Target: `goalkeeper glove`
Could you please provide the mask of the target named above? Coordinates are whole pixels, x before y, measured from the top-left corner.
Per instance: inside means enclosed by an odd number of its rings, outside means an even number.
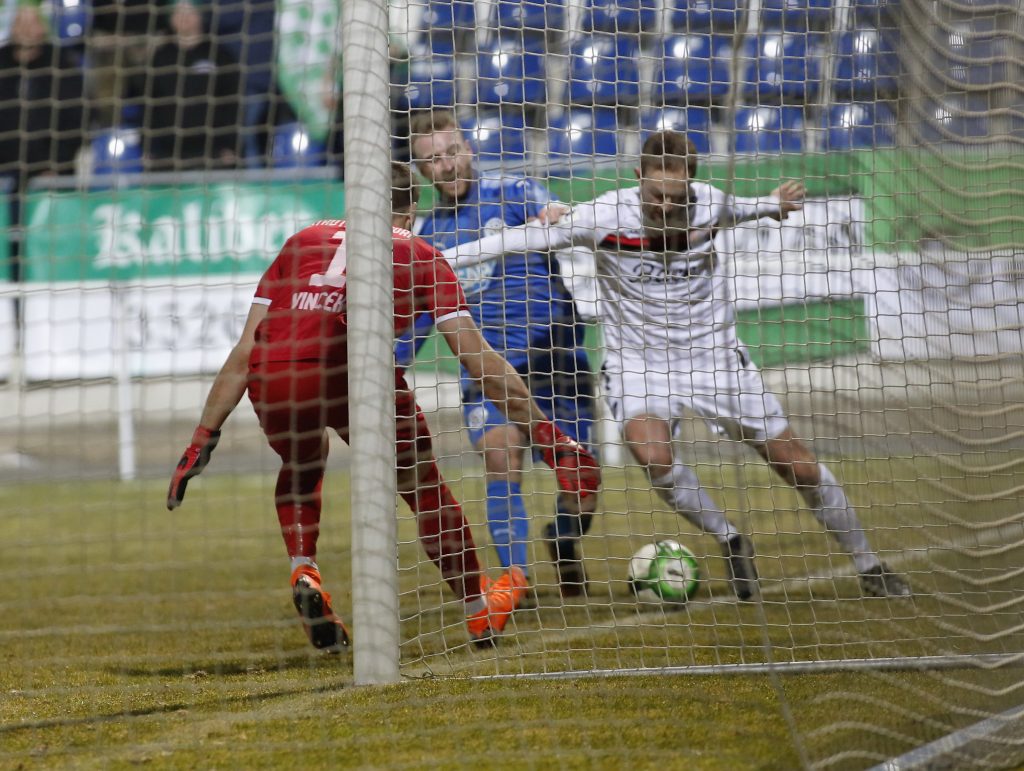
[[[172,510],[180,506],[184,497],[188,481],[201,473],[208,463],[211,455],[220,438],[220,430],[214,431],[199,425],[195,430],[190,444],[184,452],[173,473],[168,492],[167,503],[168,510]]]
[[[576,493],[582,500],[597,493],[601,482],[600,469],[596,460],[589,451],[563,432],[551,421],[542,421],[534,426],[532,432],[532,440],[539,450],[545,463],[554,470],[559,488],[565,492]]]

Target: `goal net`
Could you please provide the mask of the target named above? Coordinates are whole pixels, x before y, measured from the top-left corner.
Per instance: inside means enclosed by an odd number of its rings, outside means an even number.
[[[4,277],[0,289],[0,597],[12,659],[3,685],[15,700],[0,712],[35,731],[61,717],[51,704],[78,695],[81,714],[99,716],[120,691],[166,681],[183,711],[204,701],[202,678],[273,674],[290,695],[322,676],[330,685],[444,678],[518,687],[535,679],[601,678],[610,703],[627,677],[655,676],[679,684],[673,699],[702,701],[702,724],[730,723],[730,742],[749,743],[753,766],[848,768],[1014,767],[1024,762],[1020,712],[1024,543],[1024,15],[1017,0],[547,0],[391,0],[107,4],[57,0],[0,14],[0,102],[14,118],[0,121]],[[294,612],[276,507],[279,463],[245,394],[182,508],[165,512],[166,484],[219,370],[240,336],[259,279],[291,235],[322,219],[347,219],[352,449],[331,433],[317,561],[338,614],[352,623],[354,657],[326,658],[310,647]],[[456,264],[470,314],[560,426],[594,450],[604,475],[594,514],[575,514],[539,455],[472,381],[427,316],[394,343],[388,161],[411,163],[420,203],[413,231],[451,258],[483,237],[512,245],[523,224],[555,245]],[[492,647],[472,644],[464,605],[425,551],[422,522],[395,494],[393,364],[396,358],[427,420],[439,469],[466,518],[492,600],[514,585]],[[686,136],[696,154],[685,243],[656,230],[638,192],[642,150],[659,131]],[[780,223],[769,195],[790,179],[804,184],[806,199]],[[786,747],[771,757],[755,736],[758,720],[785,725]],[[46,608],[23,582],[42,565],[48,580]],[[616,714],[609,730],[628,730],[646,717]],[[657,559],[632,559],[656,543]],[[745,713],[756,690],[771,694]]]

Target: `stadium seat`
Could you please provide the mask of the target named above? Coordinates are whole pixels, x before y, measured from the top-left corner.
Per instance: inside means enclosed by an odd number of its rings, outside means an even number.
[[[884,102],[861,102],[857,103],[835,103],[829,107],[825,121],[825,151],[837,151],[866,148],[885,147],[894,145],[895,116],[891,108]]]
[[[730,33],[737,27],[739,18],[743,12],[742,5],[736,0],[667,0],[666,6],[669,11],[669,25],[674,32],[686,34],[705,32],[712,32],[716,34]]]
[[[957,94],[946,94],[941,100],[926,99],[918,103],[912,103],[913,114],[911,119],[921,140],[930,144],[957,143],[968,143],[990,137],[989,111],[988,94],[969,95],[965,93]]]
[[[837,43],[835,76],[833,82],[833,93],[840,98],[870,100],[882,96],[892,96],[898,92],[901,65],[890,34],[884,33],[873,27],[861,27],[840,33]]]
[[[89,28],[91,15],[91,7],[88,0],[51,0],[50,24],[58,40],[61,45],[77,45],[84,44],[85,35]]]
[[[974,24],[969,32],[956,29],[946,29],[935,35],[935,47],[939,53],[929,59],[929,69],[943,81],[940,92],[953,88],[991,87],[1009,81],[1008,66],[1013,60],[1007,37],[993,35],[987,31],[977,31]]]
[[[806,32],[812,30],[825,30],[831,26],[833,11],[830,0],[761,0],[761,29],[765,31],[769,30],[799,32]]]
[[[553,168],[618,162],[618,126],[615,108],[608,106],[595,106],[591,108],[576,107],[571,109],[552,122],[548,132],[550,162]]]
[[[803,108],[792,106],[762,106],[742,108],[736,114],[736,153],[763,153],[800,152],[804,149],[803,132],[804,125]]]
[[[706,154],[710,153],[710,107],[691,106],[689,107],[669,107],[645,112],[641,118],[641,141],[644,141],[649,134],[656,131],[669,130],[686,134],[694,143],[699,153]]]
[[[566,28],[566,9],[564,0],[539,0],[532,2],[520,0],[499,0],[497,6],[498,29],[521,29],[525,31],[544,32],[560,31]]]
[[[521,105],[525,103],[537,104],[545,101],[546,88],[543,53],[525,50],[519,42],[496,40],[478,53],[477,62],[476,97],[478,103],[482,105],[497,105],[507,103]]]
[[[582,29],[587,32],[627,33],[632,32],[654,32],[657,19],[657,5],[655,0],[588,0],[584,9]]]
[[[769,32],[747,38],[742,45],[740,57],[743,62],[742,89],[743,96],[750,102],[804,101],[813,99],[820,83],[820,57],[813,49],[809,50],[809,34],[785,32]]]
[[[452,107],[455,103],[455,80],[454,57],[449,54],[414,52],[410,57],[408,74],[409,82],[404,92],[410,109],[421,109],[435,107]]]
[[[729,65],[730,39],[706,34],[691,34],[687,35],[669,35],[663,40],[661,61],[657,63],[654,78],[653,98],[655,102],[667,104],[683,104],[708,102],[726,95],[729,90]]]
[[[138,130],[117,127],[103,130],[94,135],[91,143],[93,158],[93,174],[99,175],[140,173],[144,171],[142,143]]]
[[[471,0],[428,0],[420,21],[420,28],[428,30],[435,30],[461,28],[471,30],[475,28],[475,3]]]
[[[459,47],[457,43],[474,35],[476,26],[475,7],[473,0],[428,0],[419,22],[416,39],[429,47],[436,54],[451,54]]]
[[[277,168],[297,168],[321,166],[326,163],[327,151],[325,143],[310,136],[304,126],[298,122],[289,122],[275,127],[271,147],[271,166]]]
[[[603,34],[582,37],[572,44],[570,52],[569,75],[569,102],[573,104],[625,104],[635,102],[639,97],[639,75],[638,68],[639,50],[637,42],[626,36],[614,36]]]
[[[524,121],[521,115],[495,114],[485,114],[478,117],[460,122],[463,132],[476,153],[480,162],[484,164],[493,164],[500,163],[516,165],[522,165],[525,161],[526,150]]]

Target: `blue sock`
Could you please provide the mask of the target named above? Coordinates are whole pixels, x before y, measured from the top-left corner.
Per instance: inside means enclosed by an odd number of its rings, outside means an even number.
[[[506,569],[513,565],[519,566],[526,574],[527,556],[527,543],[529,523],[520,490],[520,484],[501,481],[491,481],[486,486],[488,527],[502,567]]]

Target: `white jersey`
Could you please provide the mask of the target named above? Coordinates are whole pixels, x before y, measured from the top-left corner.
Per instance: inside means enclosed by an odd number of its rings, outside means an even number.
[[[691,182],[693,202],[685,243],[666,245],[648,237],[643,227],[639,187],[611,191],[592,201],[577,205],[555,226],[530,225],[508,229],[499,234],[445,252],[445,256],[456,262],[492,258],[504,252],[564,248],[572,245],[587,246],[595,251],[597,277],[600,289],[598,309],[604,331],[607,364],[619,368],[640,360],[648,372],[707,367],[707,358],[725,352],[734,357],[737,345],[733,299],[713,240],[718,231],[743,221],[780,214],[777,199],[736,198],[704,182]]]

